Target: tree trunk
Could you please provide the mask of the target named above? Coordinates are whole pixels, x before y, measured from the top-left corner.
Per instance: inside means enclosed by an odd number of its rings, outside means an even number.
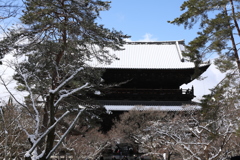
[[[55,127],[47,134],[46,147],[45,152],[42,158],[39,159],[42,160],[47,160],[47,158],[46,158],[48,154],[49,154],[53,147],[55,138]],[[54,100],[54,96],[55,98],[54,94],[50,94],[49,98],[47,100],[47,105],[49,109],[50,113],[50,121],[48,126],[52,126],[55,122],[55,115]]]
[[[230,38],[232,43],[232,48],[234,52],[234,57],[237,64],[238,70],[240,74],[240,62],[238,54],[238,52],[235,41],[232,30],[231,31],[229,34],[230,34]],[[226,15],[227,17],[228,15],[227,10],[225,5],[224,12]],[[235,27],[238,27],[238,23],[235,23]],[[230,27],[230,21],[229,24],[228,28],[230,29],[231,25]]]
[[[167,160],[171,160],[171,155],[173,154],[169,153],[167,159]]]
[[[235,27],[236,27],[239,37],[240,35],[240,31],[239,26],[237,21],[235,12],[234,5],[232,0],[230,0],[231,5],[232,9],[232,13]]]
[[[25,157],[25,160],[31,160],[31,157]]]

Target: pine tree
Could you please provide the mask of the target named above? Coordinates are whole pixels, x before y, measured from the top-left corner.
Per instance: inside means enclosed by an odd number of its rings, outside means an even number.
[[[169,23],[180,25],[184,24],[185,28],[191,29],[195,25],[199,25],[199,30],[198,35],[195,39],[191,41],[187,47],[188,52],[184,54],[198,65],[205,59],[213,54],[217,53],[218,57],[214,62],[220,71],[228,73],[226,77],[215,87],[211,90],[212,94],[205,95],[201,105],[202,109],[200,113],[202,124],[211,124],[201,128],[209,128],[205,134],[206,140],[210,140],[214,142],[212,146],[221,148],[215,151],[219,152],[214,158],[225,159],[221,157],[227,155],[231,151],[234,155],[240,152],[236,149],[239,143],[238,129],[239,127],[239,82],[240,62],[238,52],[239,49],[237,40],[240,36],[240,31],[238,23],[239,19],[239,6],[240,4],[238,0],[187,0],[182,4],[181,9],[182,11],[187,10],[181,15]],[[209,154],[211,149],[207,147],[204,150],[207,157],[214,154]],[[200,150],[200,145],[196,148]]]
[[[188,57],[198,65],[212,54],[216,53],[220,56],[215,62],[219,69],[224,72],[232,69],[237,66],[237,67],[240,72],[240,61],[239,59],[236,38],[239,38],[240,34],[240,31],[238,23],[239,19],[239,6],[240,4],[238,0],[187,0],[182,4],[181,9],[182,11],[186,10],[183,14],[173,20],[174,21],[168,21],[173,24],[182,25],[182,24],[187,28],[191,29],[195,25],[199,25],[200,32],[199,30],[198,35],[195,39],[191,41],[187,47],[188,52],[184,54]],[[235,61],[237,65],[233,65]]]
[[[34,121],[34,130],[27,132],[31,147],[25,155],[25,159],[39,159],[44,160],[49,159],[52,154],[61,143],[63,139],[72,127],[70,126],[59,140],[56,139],[56,126],[62,118],[71,112],[75,112],[78,108],[78,113],[72,125],[76,123],[82,112],[87,112],[96,106],[89,105],[88,92],[95,92],[101,85],[101,72],[88,65],[90,60],[96,60],[100,63],[111,63],[111,61],[118,58],[108,53],[108,48],[115,50],[120,50],[125,41],[123,39],[129,37],[121,32],[107,29],[95,22],[101,12],[110,8],[109,2],[97,0],[26,0],[25,3],[26,8],[23,12],[23,16],[20,18],[23,24],[21,28],[13,29],[9,29],[9,36],[0,42],[1,47],[0,54],[6,54],[13,50],[16,57],[22,57],[20,63],[15,64],[16,72],[14,77],[19,83],[19,89],[24,90],[29,92],[26,103],[22,105],[32,117]],[[80,105],[84,105],[84,109],[79,109]],[[54,141],[58,141],[57,145]]]

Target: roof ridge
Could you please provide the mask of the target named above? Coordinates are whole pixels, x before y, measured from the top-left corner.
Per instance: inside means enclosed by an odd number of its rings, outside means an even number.
[[[184,62],[183,55],[182,57],[182,52],[180,48],[179,43],[177,40],[175,44],[176,45],[178,54],[181,62]]]
[[[136,41],[126,42],[126,44],[136,44],[134,45],[141,44],[163,44],[161,45],[171,44],[175,45],[177,41],[179,44],[185,45],[183,44],[185,44],[185,40],[176,40],[172,41],[154,41],[148,42],[140,41]]]

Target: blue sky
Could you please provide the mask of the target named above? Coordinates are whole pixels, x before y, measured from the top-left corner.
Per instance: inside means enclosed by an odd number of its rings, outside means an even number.
[[[193,30],[186,29],[185,30],[183,26],[179,26],[167,23],[167,21],[172,20],[177,17],[181,15],[180,7],[184,0],[167,0],[169,1],[161,0],[112,0],[111,7],[110,11],[104,11],[100,13],[101,19],[97,20],[99,24],[104,24],[106,28],[112,29],[112,28],[123,31],[123,33],[131,36],[131,41],[159,41],[176,40],[180,40],[185,39],[186,44],[190,41],[195,38],[198,27],[197,25]],[[182,88],[190,88],[193,84],[195,88],[196,101],[200,99],[202,95],[210,93],[209,89],[214,87],[224,77],[212,64],[211,67],[202,75],[207,77],[205,80],[201,81],[194,80],[193,82],[187,85],[183,85]],[[5,70],[2,65],[1,70]]]
[[[110,11],[102,11],[100,16],[103,18],[98,23],[103,24],[108,28],[113,28],[117,30],[120,30],[127,34],[131,36],[131,40],[138,41],[144,39],[147,34],[152,35],[151,39],[159,41],[172,40],[178,40],[185,39],[186,43],[193,39],[196,34],[196,30],[185,30],[183,26],[179,26],[167,23],[167,21],[172,20],[177,17],[181,14],[180,7],[184,0],[169,0],[167,1],[161,0],[112,0],[111,7]]]
[[[97,22],[104,25],[108,28],[113,29],[124,31],[122,32],[131,36],[131,41],[159,41],[176,40],[180,40],[184,39],[186,44],[197,36],[198,26],[193,27],[193,29],[184,29],[184,26],[179,26],[167,23],[170,19],[170,21],[179,16],[184,12],[180,11],[180,7],[184,0],[170,0],[166,1],[162,0],[112,0],[111,7],[110,11],[104,11],[100,13],[101,19]],[[202,76],[207,78],[201,81],[195,80],[191,83],[187,85],[183,85],[182,88],[189,88],[193,85],[195,89],[195,93],[196,97],[194,100],[198,101],[204,95],[210,93],[209,89],[213,88],[219,82],[225,77],[217,70],[214,65],[211,65],[207,71]]]

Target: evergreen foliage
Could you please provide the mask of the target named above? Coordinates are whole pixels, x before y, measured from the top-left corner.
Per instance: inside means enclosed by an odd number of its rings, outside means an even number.
[[[205,96],[201,103],[202,107],[200,121],[204,126],[203,130],[207,129],[204,136],[206,140],[210,142],[204,150],[207,159],[214,154],[209,154],[211,149],[215,147],[220,147],[219,152],[215,155],[213,159],[225,159],[222,157],[227,155],[231,156],[239,154],[238,146],[239,142],[239,97],[239,80],[240,64],[238,52],[238,40],[240,36],[240,30],[238,25],[240,12],[239,7],[240,5],[239,0],[187,0],[182,4],[181,9],[184,13],[169,23],[186,26],[184,27],[190,29],[195,25],[199,26],[198,36],[189,43],[187,47],[187,52],[185,55],[195,62],[197,66],[213,54],[217,53],[218,55],[214,62],[215,64],[221,72],[227,72],[226,77],[215,87],[211,90],[211,94]],[[211,143],[211,147],[207,148]]]
[[[180,10],[185,12],[179,16],[172,21],[169,21],[169,23],[180,25],[184,25],[185,28],[191,29],[195,25],[199,25],[200,30],[197,34],[199,35],[193,40],[192,40],[186,48],[188,52],[184,54],[198,65],[207,58],[211,56],[211,54],[217,53],[220,57],[214,62],[222,72],[236,68],[236,66],[240,72],[240,63],[238,53],[238,49],[236,39],[240,37],[240,32],[238,24],[240,12],[239,11],[239,6],[240,4],[238,0],[186,0],[182,5]],[[237,65],[233,65],[235,61]]]
[[[56,138],[55,136],[56,128],[55,123],[59,124],[58,118],[66,114],[62,111],[75,112],[79,109],[79,105],[84,105],[86,112],[97,106],[89,105],[91,101],[87,93],[97,91],[101,85],[101,71],[93,69],[88,62],[93,60],[102,63],[110,63],[118,58],[113,55],[109,55],[108,48],[119,51],[125,42],[124,39],[130,37],[114,29],[110,30],[95,22],[99,16],[101,11],[109,10],[110,6],[108,2],[97,0],[27,0],[24,3],[26,7],[23,11],[23,15],[21,18],[22,26],[14,29],[10,29],[7,36],[0,43],[0,54],[6,54],[10,52],[14,52],[16,57],[21,57],[21,62],[15,64],[16,72],[14,77],[19,83],[19,89],[29,92],[26,103],[22,106],[32,115],[35,130],[28,133],[29,140],[32,146],[25,155],[26,159],[39,159],[43,160],[48,159],[57,147],[54,147]],[[67,134],[70,129],[65,129]],[[79,114],[75,114],[78,119]],[[88,117],[94,117],[93,115]]]

